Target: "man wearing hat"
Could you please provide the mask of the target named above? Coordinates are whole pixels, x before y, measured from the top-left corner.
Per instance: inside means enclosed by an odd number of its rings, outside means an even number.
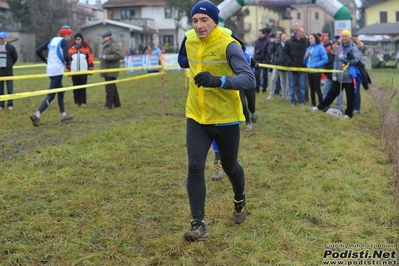
[[[6,40],[7,36],[6,32],[2,31],[0,34],[0,77],[13,76],[13,67],[16,62],[18,58],[18,55],[15,47]],[[13,94],[13,80],[7,80],[6,83],[7,87],[7,91],[8,95]],[[4,81],[0,81],[0,95],[4,95],[4,85]],[[8,99],[7,106],[9,110],[13,110],[13,101]],[[5,102],[0,100],[0,110],[5,108]]]
[[[205,209],[206,187],[204,174],[207,154],[213,140],[215,140],[218,146],[222,166],[232,185],[234,195],[233,200],[234,204],[233,221],[238,224],[245,220],[247,214],[244,183],[244,171],[237,159],[240,137],[240,131],[239,124],[245,119],[240,98],[239,91],[248,88],[253,88],[256,84],[255,77],[251,70],[239,43],[231,36],[231,32],[218,26],[219,18],[219,10],[211,1],[201,1],[194,6],[191,11],[191,17],[193,29],[186,33],[185,40],[179,50],[186,50],[187,60],[181,60],[189,62],[190,82],[186,106],[187,123],[186,128],[186,138],[188,158],[188,164],[187,189],[192,218],[191,229],[184,234],[185,240],[190,242],[206,240],[208,235],[205,225]]]
[[[119,45],[112,37],[112,31],[107,31],[102,34],[103,42],[103,49],[100,58],[101,62],[100,69],[111,69],[120,67],[120,60],[123,58],[122,51]],[[109,110],[113,108],[120,108],[121,104],[117,88],[116,83],[113,83],[105,85],[106,95],[106,100],[105,105],[101,108],[104,110]],[[109,72],[105,73],[101,73],[100,76],[104,77],[105,81],[115,81],[119,74],[119,72]]]
[[[56,37],[53,38],[39,46],[36,50],[36,54],[40,57],[41,60],[47,64],[46,68],[46,72],[50,79],[50,89],[63,88],[62,80],[65,69],[65,65],[69,63],[69,58],[68,54],[69,48],[69,42],[73,33],[69,26],[63,26],[59,31]],[[30,116],[30,118],[34,126],[38,127],[40,123],[41,115],[48,107],[55,97],[55,92],[47,95],[38,110]],[[66,113],[64,103],[64,92],[57,93],[59,109],[61,114],[61,122],[72,120],[74,116]],[[48,50],[48,57],[46,58],[43,54],[44,50]]]

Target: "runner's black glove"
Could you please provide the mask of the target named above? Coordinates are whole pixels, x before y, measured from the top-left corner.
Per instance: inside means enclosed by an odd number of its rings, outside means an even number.
[[[220,76],[214,76],[208,72],[206,70],[205,72],[201,72],[199,73],[194,77],[195,83],[199,88],[201,86],[206,87],[220,87],[221,83]]]

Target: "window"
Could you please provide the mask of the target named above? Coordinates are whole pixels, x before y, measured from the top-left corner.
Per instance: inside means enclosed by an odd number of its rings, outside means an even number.
[[[163,38],[163,43],[164,45],[167,44],[170,46],[168,47],[173,46],[174,42],[173,42],[174,40],[174,36],[172,35],[164,35]]]
[[[165,18],[172,18],[172,9],[168,7],[166,8],[165,9]]]
[[[301,18],[301,13],[297,13],[297,19],[300,20]]]
[[[315,12],[315,20],[319,20],[319,13],[317,12]]]
[[[397,10],[396,15],[396,22],[399,22],[399,12]]]
[[[133,10],[122,10],[121,13],[121,19],[130,19],[135,18],[135,11]]]
[[[386,23],[388,22],[387,18],[388,18],[387,12],[385,11],[380,11],[380,23]]]

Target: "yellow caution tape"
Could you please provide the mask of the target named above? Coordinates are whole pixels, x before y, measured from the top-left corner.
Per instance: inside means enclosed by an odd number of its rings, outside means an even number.
[[[120,72],[132,70],[138,70],[157,69],[161,69],[163,68],[162,64],[157,66],[149,66],[141,67],[123,68],[105,69],[97,70],[93,70],[74,72],[66,72],[62,75],[67,76],[81,75],[88,74],[106,73],[115,72]],[[0,77],[0,81],[11,80],[33,79],[36,78],[48,78],[47,74],[35,74],[31,75],[26,75],[12,76]]]
[[[64,76],[70,76],[86,74],[108,73],[113,72],[119,72],[131,70],[163,69],[165,69],[158,73],[154,73],[122,79],[111,81],[75,86],[54,89],[48,90],[50,89],[36,91],[32,92],[18,93],[7,95],[0,95],[0,101],[24,98],[49,94],[73,90],[77,89],[93,87],[110,84],[123,82],[158,76],[165,74],[164,70],[166,69],[165,65],[159,65],[157,66],[147,66],[127,68],[120,68],[108,69],[94,70],[75,72],[68,72],[64,73]],[[275,65],[265,64],[259,64],[260,67],[269,68],[275,68],[279,70],[293,71],[312,72],[327,72],[331,73],[333,72],[342,73],[349,67],[349,63],[341,70],[312,69],[307,68],[293,67],[288,67]],[[47,74],[35,74],[31,75],[12,76],[4,77],[0,77],[0,81],[11,80],[31,79],[36,78],[48,78]],[[37,64],[33,65],[27,65],[15,67],[13,68],[27,68],[32,67],[45,66],[45,64]],[[168,65],[170,67],[180,66],[178,64]],[[186,76],[188,74],[186,71]]]
[[[93,87],[103,85],[125,82],[129,81],[142,79],[157,76],[163,75],[166,73],[164,72],[160,72],[158,73],[153,73],[122,79],[97,83],[81,85],[54,89],[49,89],[36,91],[32,92],[18,93],[6,95],[1,95],[0,97],[0,101],[15,99],[25,98],[30,97],[44,95],[72,90]]]
[[[28,68],[39,67],[46,66],[46,64],[43,63],[41,64],[24,65],[20,65],[16,66],[14,64],[13,69]]]
[[[279,70],[291,71],[308,72],[319,73],[317,72],[330,73],[341,73],[344,71],[342,70],[334,70],[315,68],[310,68],[292,67],[281,66],[277,65],[265,64],[260,63],[259,66],[265,68],[275,68]]]

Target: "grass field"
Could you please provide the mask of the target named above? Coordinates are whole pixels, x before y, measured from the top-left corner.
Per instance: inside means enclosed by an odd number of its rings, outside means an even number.
[[[187,156],[185,146],[185,103],[187,90],[184,85],[184,74],[180,71],[169,71],[165,77],[165,117],[161,111],[162,82],[158,76],[118,84],[122,108],[109,111],[101,111],[105,98],[104,86],[89,88],[87,108],[74,107],[71,92],[65,94],[67,112],[76,115],[72,122],[61,123],[56,99],[42,115],[40,128],[33,127],[29,117],[39,106],[44,96],[14,100],[14,111],[0,110],[0,173],[0,265],[323,265],[323,255],[329,244],[358,244],[368,248],[373,244],[391,244],[397,247],[382,248],[386,251],[397,250],[399,227],[397,207],[394,196],[392,164],[387,163],[381,135],[381,117],[369,91],[362,90],[362,113],[349,120],[339,119],[320,112],[310,112],[308,107],[292,106],[276,97],[271,101],[266,101],[267,95],[258,94],[257,103],[258,122],[254,126],[254,131],[249,133],[242,129],[239,159],[246,173],[246,190],[249,215],[243,224],[237,225],[232,221],[233,202],[231,186],[226,177],[222,182],[212,182],[213,155],[210,150],[206,172],[207,180],[206,221],[210,240],[199,243],[185,243],[183,235],[190,227],[190,213],[185,185],[187,170]],[[391,89],[399,86],[397,71],[391,70],[372,71],[373,86]],[[49,79],[27,79],[14,82],[15,92],[24,92],[48,89]],[[44,73],[44,68],[17,69],[15,75]],[[89,83],[102,82],[99,74],[89,76]],[[71,79],[64,76],[64,86],[71,86]],[[367,249],[354,247],[354,252]],[[131,76],[123,73],[119,79]],[[340,247],[331,250],[341,251]]]

